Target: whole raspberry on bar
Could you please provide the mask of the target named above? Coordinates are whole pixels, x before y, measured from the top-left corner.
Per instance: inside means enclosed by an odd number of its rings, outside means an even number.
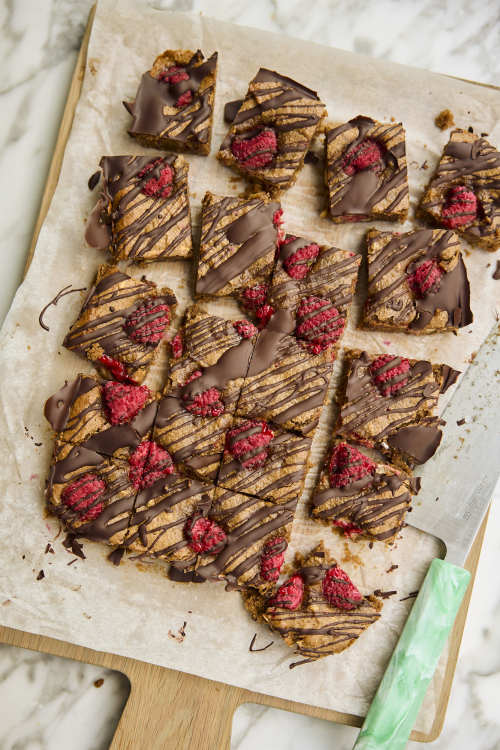
[[[103,354],[98,360],[112,375],[115,379],[121,382],[127,382],[135,385],[136,383],[133,379],[128,376],[126,367],[123,363],[116,360],[105,354]]]
[[[158,177],[151,177],[142,184],[141,192],[151,197],[155,197],[168,198],[172,192],[173,186],[174,172],[171,166],[159,158],[148,163],[138,174],[138,178],[141,179],[155,170],[159,170]],[[162,169],[158,168],[163,164]]]
[[[160,72],[158,76],[158,80],[165,82],[169,84],[176,84],[182,81],[189,80],[189,75],[182,67],[178,66],[171,66],[171,67]]]
[[[407,276],[407,281],[414,294],[420,299],[424,298],[427,294],[436,292],[439,289],[443,272],[435,259],[426,260],[419,264],[411,274]]]
[[[241,303],[245,309],[255,311],[266,302],[269,287],[265,284],[258,284],[254,286],[244,289],[241,295]]]
[[[234,321],[233,325],[238,334],[244,339],[248,339],[254,337],[258,332],[258,330],[254,324],[247,320]]]
[[[111,381],[107,381],[104,385],[102,391],[103,400],[109,421],[114,425],[126,423],[132,420],[139,412],[143,408],[151,394],[149,388],[144,385],[140,386],[128,385],[119,382]]]
[[[81,521],[86,521],[95,520],[102,512],[105,506],[99,500],[106,488],[105,482],[94,474],[87,473],[66,487],[61,494],[61,500],[63,504],[77,515]]]
[[[328,467],[330,483],[332,487],[341,488],[345,487],[358,480],[375,472],[376,464],[368,457],[362,453],[356,448],[342,441],[333,447]]]
[[[461,226],[465,226],[473,222],[477,215],[478,209],[478,202],[476,196],[473,191],[464,185],[452,187],[448,193],[441,213],[442,224],[448,228],[453,229]]]
[[[285,557],[284,553],[288,545],[286,540],[281,537],[277,537],[268,540],[264,546],[261,558],[260,571],[260,575],[263,580],[270,581],[274,581],[278,580]]]
[[[173,473],[175,470],[173,462],[169,453],[154,441],[143,441],[129,458],[129,479],[134,488],[138,490],[152,486],[157,481],[163,477]]]
[[[275,131],[271,128],[265,128],[257,134],[249,138],[235,137],[231,144],[231,151],[233,155],[242,167],[249,170],[261,168],[271,163],[277,151],[278,145]]]
[[[349,149],[343,159],[342,166],[345,173],[351,176],[360,171],[372,168],[375,169],[380,167],[383,156],[383,152],[381,147],[376,140],[369,138],[363,140]]]
[[[355,538],[358,534],[362,533],[363,530],[352,523],[340,520],[333,521],[333,525],[339,528],[343,531],[344,535],[350,539]]]
[[[294,279],[301,280],[307,276],[311,268],[319,253],[319,247],[316,243],[312,243],[299,248],[291,255],[285,259],[283,263],[285,270],[290,277]],[[289,244],[286,242],[281,244]],[[292,238],[294,241],[296,238]]]
[[[278,245],[284,241],[286,235],[283,226],[284,222],[283,221],[283,209],[279,208],[274,212],[273,217],[273,223],[276,228],[278,232],[278,236],[277,239]],[[279,251],[279,247],[277,247],[277,254]]]
[[[347,574],[339,566],[334,566],[325,573],[322,584],[323,595],[330,605],[342,609],[351,610],[357,607],[364,600],[361,594],[352,582]]]
[[[125,322],[125,328],[130,338],[135,341],[144,344],[157,344],[161,339],[165,330],[168,326],[170,322],[170,311],[169,306],[163,303],[159,303],[153,298],[149,298],[140,304],[127,318]]]
[[[223,529],[213,521],[203,517],[194,517],[187,521],[185,527],[185,533],[189,541],[189,546],[196,554],[211,553],[216,553],[224,546],[227,537]]]
[[[296,320],[296,335],[299,340],[303,341],[304,345],[310,353],[317,354],[335,344],[342,335],[345,325],[345,320],[329,300],[316,297],[310,297],[302,300],[297,311]]]
[[[173,338],[170,343],[172,355],[173,359],[181,359],[183,352],[183,346],[182,337],[179,331]]]
[[[370,368],[371,379],[383,396],[389,396],[395,394],[408,383],[408,374],[410,370],[410,364],[408,359],[397,357],[389,354],[385,354],[380,356],[371,363]]]
[[[184,405],[187,411],[197,416],[204,417],[217,417],[224,413],[225,407],[220,391],[216,387],[212,387],[200,393],[196,394],[192,398],[185,396],[185,401]]]
[[[276,593],[268,602],[268,607],[279,607],[291,610],[296,610],[300,605],[303,599],[304,587],[303,580],[300,575],[294,575],[285,583],[280,587]]]
[[[265,421],[249,420],[227,432],[226,439],[226,448],[229,453],[240,462],[243,468],[249,469],[258,467],[264,464],[268,455],[267,447],[274,437],[274,433]]]
[[[271,318],[275,311],[274,307],[267,304],[265,304],[256,309],[255,314],[258,321],[258,328],[261,329],[265,327]]]

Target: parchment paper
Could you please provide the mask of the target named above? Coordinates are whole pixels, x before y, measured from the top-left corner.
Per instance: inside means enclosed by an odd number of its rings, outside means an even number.
[[[500,144],[500,97],[496,90],[200,17],[134,8],[132,1],[100,0],[90,43],[86,75],[58,185],[27,276],[17,294],[0,336],[0,427],[2,498],[0,513],[3,542],[0,548],[0,623],[177,669],[288,699],[362,715],[367,708],[412,602],[399,600],[418,589],[430,559],[440,553],[440,543],[408,526],[392,551],[378,544],[348,543],[305,517],[306,490],[298,512],[289,557],[298,549],[310,549],[321,537],[363,591],[397,589],[398,594],[385,602],[382,618],[346,653],[289,671],[293,652],[275,636],[275,645],[260,654],[247,652],[252,635],[258,631],[258,646],[268,642],[269,630],[254,623],[243,610],[238,593],[226,593],[222,584],[184,585],[169,583],[160,569],[128,561],[116,569],[105,560],[106,550],[98,545],[85,543],[86,560],[73,563],[56,536],[59,524],[43,515],[43,488],[51,451],[51,439],[41,412],[46,399],[67,379],[93,368],[60,346],[66,331],[78,313],[82,301],[77,294],[66,297],[45,316],[51,332],[42,331],[37,322],[40,310],[64,285],[89,286],[104,255],[84,246],[83,225],[96,197],[85,186],[102,154],[145,153],[125,132],[130,119],[120,101],[132,99],[142,73],[149,68],[155,56],[166,48],[200,48],[207,54],[220,51],[212,157],[189,157],[191,194],[196,237],[200,201],[206,189],[223,194],[239,193],[245,186],[213,158],[225,132],[222,115],[224,102],[242,96],[259,65],[271,67],[319,91],[329,110],[330,120],[339,122],[361,113],[383,120],[393,117],[406,125],[411,199],[416,202],[448,137],[433,126],[434,116],[445,107],[451,107],[458,125],[489,134],[493,143]],[[343,344],[444,362],[463,370],[493,324],[500,283],[492,280],[495,257],[474,249],[465,258],[472,289],[473,326],[460,333],[417,338],[406,335],[371,334],[353,328],[358,316],[356,308]],[[358,250],[368,225],[336,227],[319,216],[324,202],[320,166],[306,165],[294,187],[282,198],[287,230],[342,247]],[[191,300],[189,264],[175,261],[146,267],[147,277],[175,288],[181,302],[179,314]],[[442,663],[418,719],[417,728],[427,732],[432,724],[442,672]],[[314,442],[313,455],[319,462],[328,438],[332,415],[327,408]],[[211,310],[232,315],[232,303],[209,304]],[[172,637],[186,620],[186,637],[182,643]],[[50,539],[56,554],[43,554]],[[307,486],[314,484],[316,468],[309,474]],[[400,565],[396,571],[385,573],[392,564]],[[42,568],[46,578],[35,580]]]

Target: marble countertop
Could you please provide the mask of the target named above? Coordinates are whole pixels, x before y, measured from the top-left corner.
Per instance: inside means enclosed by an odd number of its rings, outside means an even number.
[[[93,0],[4,0],[0,5],[0,41],[4,62],[0,69],[1,124],[0,179],[3,209],[0,219],[0,242],[3,272],[0,278],[0,323],[5,316],[21,277],[79,45]],[[151,0],[155,7],[185,11],[200,11],[217,18],[309,39],[352,51],[488,83],[499,83],[500,6],[496,0],[484,0],[480,5],[470,0],[318,0],[313,4],[305,0]],[[123,675],[45,655],[0,645],[0,747],[4,750],[59,750],[71,745],[72,750],[103,750],[108,747],[128,693],[128,682]],[[499,564],[500,536],[500,484],[491,513],[444,729],[434,746],[437,750],[494,750],[500,748],[500,581],[490,573]],[[303,748],[349,750],[357,733],[355,729],[259,706],[245,705],[234,714],[232,750]],[[138,7],[148,1],[137,0]]]

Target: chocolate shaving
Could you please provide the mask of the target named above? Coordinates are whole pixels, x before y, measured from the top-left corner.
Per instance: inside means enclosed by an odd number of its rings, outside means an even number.
[[[386,573],[390,573],[391,572],[399,567],[397,564],[394,564],[390,566],[390,567],[386,572]]]
[[[94,190],[95,186],[96,187],[100,180],[101,174],[101,170],[98,170],[92,174],[88,181],[88,187],[90,191]]]
[[[48,543],[47,544],[44,553],[45,554],[49,553],[54,554],[55,554],[55,552],[50,542]]]
[[[417,597],[417,596],[419,592],[417,589],[417,591],[411,592],[405,597],[400,599],[399,601],[404,601],[408,599]]]
[[[62,543],[66,550],[71,553],[82,559],[87,559],[83,551],[83,546],[77,540],[75,536],[71,534],[67,534],[66,538],[64,539]]]
[[[102,678],[98,678],[98,679],[94,681],[94,687],[99,688],[104,684],[104,679]]]
[[[65,296],[72,293],[77,292],[85,291],[86,288],[71,289],[72,285],[70,284],[59,291],[55,297],[42,309],[39,315],[39,324],[44,330],[49,331],[49,327],[43,322],[43,317],[48,308],[53,305],[56,306],[59,300]]]
[[[397,590],[383,591],[379,589],[378,589],[374,591],[374,595],[381,598],[385,600],[386,599],[396,594],[397,594]]]
[[[500,280],[500,260],[497,260],[496,267],[492,277],[495,280]]]
[[[116,548],[109,554],[107,559],[114,565],[117,566],[119,565],[123,557],[125,552],[125,548]]]
[[[45,574],[43,570],[44,569],[40,570],[36,578],[37,581],[39,581],[45,578]]]
[[[257,637],[257,633],[255,633],[251,641],[249,648],[249,652],[253,652],[252,653],[264,651],[272,645],[273,645],[274,641],[270,641],[268,644],[263,647],[259,648],[254,648],[254,645]]]
[[[461,418],[459,421],[458,419],[456,423],[458,426],[462,426],[466,422],[465,418]]]
[[[74,557],[76,558],[74,558],[66,564],[68,565],[66,566],[70,566],[73,565],[76,561],[77,563],[78,558]]]

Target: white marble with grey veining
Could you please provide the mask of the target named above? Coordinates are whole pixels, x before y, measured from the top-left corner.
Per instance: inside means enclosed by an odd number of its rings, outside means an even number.
[[[21,276],[79,44],[92,0],[0,0],[0,111],[0,193],[3,201],[0,217],[0,323],[4,317]],[[317,0],[151,0],[154,7],[185,11],[196,10],[225,20],[297,36],[352,51],[488,83],[500,82],[500,6],[497,0]],[[128,693],[128,681],[113,672],[1,645],[0,650],[0,750],[104,750],[108,745]],[[500,560],[500,490],[497,486],[496,499],[492,509],[444,730],[432,747],[443,750],[500,750],[500,578],[497,573]],[[234,716],[232,749],[292,750],[304,748],[349,750],[357,733],[354,729],[258,706],[242,706]],[[103,684],[96,688],[93,682],[103,678]],[[137,0],[138,8],[148,0]]]

